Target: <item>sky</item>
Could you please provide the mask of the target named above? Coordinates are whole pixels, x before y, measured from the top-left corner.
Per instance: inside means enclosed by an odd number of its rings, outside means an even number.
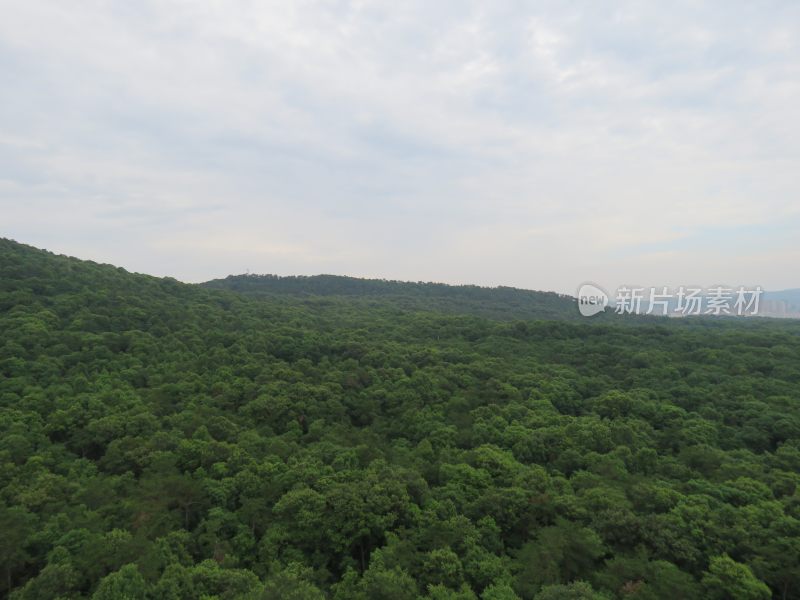
[[[572,293],[588,280],[612,289],[620,285],[760,285],[768,289],[800,288],[800,2],[648,2],[368,1],[80,1],[0,0],[0,237],[136,271],[195,283],[233,273],[335,274],[419,281],[503,285]]]

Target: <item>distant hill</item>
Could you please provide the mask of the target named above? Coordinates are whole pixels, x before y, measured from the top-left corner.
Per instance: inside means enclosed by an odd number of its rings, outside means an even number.
[[[760,316],[765,316],[781,318],[800,318],[800,289],[790,289],[781,291],[765,292],[762,298],[762,303],[759,312]]]
[[[299,276],[253,275],[232,275],[222,279],[213,280],[199,285],[212,289],[224,289],[254,296],[333,297],[356,299],[366,302],[379,300],[404,309],[468,314],[495,319],[508,320],[520,319],[571,320],[581,319],[573,297],[552,292],[534,291],[508,287],[483,287],[472,285],[453,285],[425,282],[408,282],[377,279],[368,279],[331,275]]]

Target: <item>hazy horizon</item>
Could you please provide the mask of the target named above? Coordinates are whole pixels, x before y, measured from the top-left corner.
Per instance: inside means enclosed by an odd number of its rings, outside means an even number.
[[[3,4],[0,43],[0,235],[59,253],[121,266],[128,270],[196,282],[247,272],[302,276],[323,273],[371,278],[513,287],[573,294],[587,280],[603,286],[759,285],[769,290],[798,289],[800,214],[797,171],[800,131],[800,5],[791,2],[649,5],[622,3],[609,8],[590,3],[407,3],[399,6],[378,2],[229,3],[111,2],[78,6],[34,0]]]

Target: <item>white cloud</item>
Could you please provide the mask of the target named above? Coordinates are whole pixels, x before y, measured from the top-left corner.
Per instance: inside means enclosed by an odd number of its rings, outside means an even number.
[[[583,280],[653,284],[712,283],[726,278],[796,288],[796,253],[774,243],[796,239],[800,223],[797,178],[800,84],[800,6],[775,2],[768,8],[730,2],[668,5],[564,3],[389,2],[92,2],[75,5],[39,0],[0,2],[0,234],[53,249],[117,263],[132,269],[196,281],[237,271],[320,272],[500,284],[571,291]],[[702,236],[713,236],[716,251],[691,255]]]

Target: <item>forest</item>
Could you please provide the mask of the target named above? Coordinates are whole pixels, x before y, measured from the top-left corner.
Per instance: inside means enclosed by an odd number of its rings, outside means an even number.
[[[576,318],[571,301],[555,294],[325,278],[233,277],[197,286],[62,256],[0,238],[0,596],[12,599],[563,600],[783,600],[800,598],[800,321],[765,319]]]

